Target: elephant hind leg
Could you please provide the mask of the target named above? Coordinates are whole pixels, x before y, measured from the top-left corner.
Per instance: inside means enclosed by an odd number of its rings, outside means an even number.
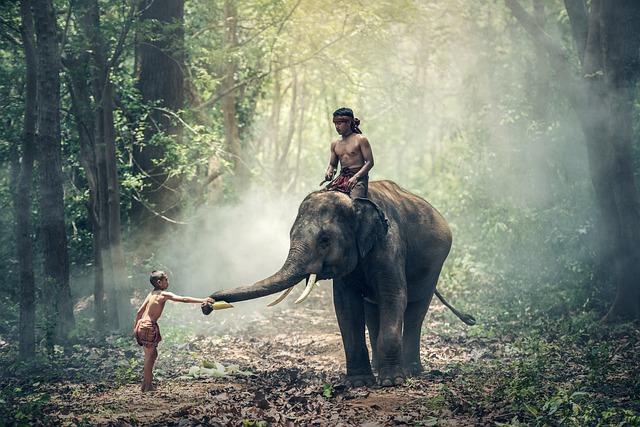
[[[369,335],[370,344],[372,351],[372,360],[371,362],[372,368],[375,372],[379,372],[377,349],[377,344],[380,322],[378,305],[365,300],[364,304],[366,325]]]
[[[420,359],[420,341],[422,325],[428,309],[431,299],[431,295],[429,298],[418,301],[408,303],[404,314],[403,337],[403,366],[407,375],[411,376],[420,374],[423,370]]]

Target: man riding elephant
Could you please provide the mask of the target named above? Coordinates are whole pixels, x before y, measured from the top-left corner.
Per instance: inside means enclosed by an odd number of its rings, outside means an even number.
[[[368,191],[368,173],[374,165],[373,153],[369,142],[359,129],[359,119],[354,117],[353,111],[348,108],[340,108],[333,113],[333,121],[336,131],[341,137],[331,143],[329,164],[325,174],[325,178],[321,185],[325,182],[330,182],[326,189],[343,192],[352,198],[367,197]],[[341,168],[339,176],[333,180],[339,160]]]
[[[450,250],[452,239],[449,227],[442,215],[425,200],[403,189],[391,181],[377,181],[370,184],[367,198],[352,198],[339,191],[317,191],[307,196],[301,204],[290,234],[290,250],[282,268],[273,275],[250,286],[214,292],[211,296],[214,300],[232,302],[253,299],[285,291],[275,303],[280,302],[298,282],[306,278],[306,288],[296,302],[304,301],[315,285],[316,280],[333,279],[334,304],[345,350],[347,369],[346,385],[357,386],[374,384],[372,365],[378,374],[378,382],[385,387],[404,383],[406,376],[420,373],[423,369],[420,360],[420,340],[422,324],[434,293],[466,324],[475,324],[473,317],[459,312],[449,305],[435,288],[444,262]],[[365,339],[365,324],[368,329],[373,353],[370,361]],[[208,315],[212,309],[203,305],[203,312]]]

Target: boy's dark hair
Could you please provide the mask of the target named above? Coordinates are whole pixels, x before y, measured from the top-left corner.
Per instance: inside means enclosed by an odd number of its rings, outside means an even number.
[[[158,289],[158,284],[160,280],[164,277],[167,277],[167,274],[163,271],[159,270],[155,270],[151,272],[150,279],[149,279],[152,286],[156,289]]]
[[[352,118],[351,125],[351,130],[355,133],[362,134],[362,132],[359,128],[360,120],[354,116],[353,110],[349,108],[345,107],[341,107],[334,111],[333,115],[334,117],[339,116],[347,116]]]

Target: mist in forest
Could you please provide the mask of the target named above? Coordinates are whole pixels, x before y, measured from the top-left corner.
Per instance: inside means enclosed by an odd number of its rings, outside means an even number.
[[[429,200],[447,218],[454,232],[454,247],[447,263],[476,271],[445,278],[441,286],[479,287],[491,295],[493,291],[485,285],[507,276],[511,285],[502,289],[508,297],[525,302],[548,286],[557,286],[593,257],[594,210],[583,137],[572,113],[568,113],[557,81],[545,55],[535,50],[530,40],[507,11],[490,3],[449,2],[446,8],[430,2],[389,10],[389,22],[373,31],[368,29],[370,16],[357,13],[342,20],[322,21],[329,7],[310,2],[295,11],[285,27],[293,47],[279,63],[300,61],[330,34],[344,32],[345,25],[352,30],[340,42],[323,49],[309,60],[276,73],[256,105],[257,117],[246,132],[245,145],[256,159],[251,161],[255,181],[288,201],[255,199],[260,192],[239,193],[240,204],[214,207],[206,223],[176,239],[180,244],[167,246],[171,258],[184,260],[180,275],[189,278],[189,291],[252,283],[278,269],[286,254],[288,229],[305,194],[316,189],[327,165],[330,141],[337,138],[330,120],[333,110],[345,106],[352,108],[372,146],[375,161],[370,180],[389,179]],[[562,12],[559,4],[544,9],[547,31],[559,44],[566,41],[554,14]],[[302,30],[312,23],[323,31],[315,35]],[[382,13],[385,5],[372,6],[371,14]]]
[[[390,0],[327,2],[322,0],[84,1],[20,0],[0,3],[0,163],[0,256],[0,303],[0,425],[114,424],[371,425],[640,425],[640,287],[640,231],[638,82],[640,78],[640,1],[611,2],[590,0]],[[338,140],[331,114],[340,107],[351,107],[376,159],[368,181],[389,180],[428,201],[449,222],[454,242],[437,282],[439,292],[418,331],[424,300],[398,306],[413,289],[377,289],[378,312],[365,303],[366,315],[339,311],[352,296],[338,289],[335,315],[330,279],[323,282],[303,304],[293,304],[304,288],[300,284],[280,306],[267,307],[278,295],[233,303],[234,308],[202,316],[200,303],[168,302],[159,320],[156,308],[136,311],[151,290],[151,270],[167,271],[171,293],[200,299],[221,290],[251,285],[277,272],[288,257],[290,231],[301,203],[325,177],[332,141]],[[423,264],[392,276],[403,282],[433,264]],[[359,265],[375,270],[379,252]],[[401,255],[391,263],[419,262]],[[371,367],[361,343],[363,329]],[[365,271],[370,286],[382,285]],[[425,257],[440,252],[423,247]]]
[[[389,179],[426,199],[443,214],[452,227],[454,242],[440,286],[470,293],[469,298],[499,291],[525,305],[549,289],[577,288],[590,278],[597,243],[594,207],[583,136],[547,55],[539,51],[505,5],[499,2],[413,1],[336,4],[307,0],[299,2],[274,2],[265,14],[262,2],[239,2],[235,11],[225,7],[234,2],[185,2],[184,30],[186,62],[191,78],[185,111],[182,146],[167,138],[168,173],[188,171],[188,182],[199,184],[212,172],[221,172],[209,202],[194,208],[207,195],[186,193],[179,222],[188,223],[173,229],[150,251],[154,257],[126,265],[138,286],[139,278],[147,286],[147,268],[161,268],[170,272],[173,291],[202,297],[218,289],[250,284],[278,270],[287,255],[289,229],[304,196],[317,189],[328,163],[330,141],[337,138],[330,116],[339,106],[352,108],[372,146],[375,161],[370,180]],[[87,195],[81,171],[75,123],[68,114],[62,126],[72,160],[66,165],[76,181],[66,189],[68,198],[74,198],[70,244],[74,253],[72,281],[77,295],[91,293],[91,278],[79,266],[91,266],[90,233],[85,208]],[[135,98],[133,51],[113,73],[118,99],[118,144],[123,160],[136,140],[140,99]],[[548,2],[532,11],[549,36],[566,50],[572,67],[578,64],[563,2]],[[248,172],[247,186],[236,186],[228,137],[234,127]],[[224,84],[234,84],[235,123],[224,117],[221,99],[207,103],[225,90]],[[129,204],[135,181],[125,176],[122,183],[123,205]],[[118,10],[104,9],[114,29],[121,24]],[[226,37],[228,19],[239,21],[234,40]],[[68,55],[82,45],[79,36],[72,34]],[[130,113],[135,125],[128,129],[125,118]],[[230,83],[222,78],[235,69]],[[139,226],[128,217],[132,229]]]
[[[299,201],[295,195],[274,196],[267,189],[254,188],[242,195],[235,203],[212,209],[204,207],[196,213],[196,220],[177,231],[160,247],[154,258],[158,264],[157,268],[166,270],[170,276],[170,290],[176,293],[204,297],[217,290],[249,285],[274,273],[283,265],[289,249],[289,231],[297,213]],[[263,308],[270,301],[266,298],[255,302],[239,302],[233,312],[250,312],[259,305]]]
[[[158,251],[157,261],[173,274],[173,290],[202,296],[218,289],[250,284],[275,272],[286,258],[289,230],[300,202],[322,178],[328,162],[330,141],[337,138],[330,119],[333,110],[345,106],[352,108],[372,146],[376,165],[370,173],[371,180],[389,179],[427,199],[447,218],[454,232],[454,247],[446,265],[468,270],[441,279],[441,287],[480,288],[490,296],[495,290],[485,285],[509,276],[511,285],[502,289],[504,296],[526,305],[542,290],[565,280],[593,257],[594,214],[584,140],[573,115],[567,111],[547,58],[532,48],[530,40],[505,11],[483,3],[457,9],[426,3],[398,11],[384,28],[368,32],[366,17],[345,18],[354,31],[299,66],[285,69],[275,75],[256,104],[256,119],[245,132],[245,144],[255,183],[251,190],[238,189],[233,201],[207,206],[191,215],[198,219],[174,233]],[[303,31],[305,23],[327,12],[326,8],[310,3],[307,8],[295,10],[285,29],[296,47],[280,63],[294,62],[312,49],[314,39]],[[557,5],[546,8],[547,32],[561,44],[564,37],[554,19]],[[343,21],[329,21],[321,25],[339,32]]]

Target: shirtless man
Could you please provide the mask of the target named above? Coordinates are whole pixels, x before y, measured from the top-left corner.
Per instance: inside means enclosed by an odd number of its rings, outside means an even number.
[[[320,185],[325,182],[330,181],[326,189],[342,192],[349,195],[353,199],[360,197],[366,198],[368,193],[368,173],[374,165],[374,161],[371,147],[367,138],[363,136],[359,128],[360,119],[354,117],[353,111],[348,108],[340,108],[333,113],[333,122],[337,132],[342,137],[331,143],[331,149],[329,165],[325,174],[325,179]],[[333,179],[339,160],[341,168],[340,174],[334,181]]]
[[[165,272],[155,270],[151,273],[150,282],[154,289],[147,297],[137,312],[134,327],[134,333],[137,340],[138,344],[144,347],[144,375],[141,390],[145,392],[152,389],[152,372],[154,364],[157,358],[157,346],[161,339],[160,331],[157,321],[162,314],[166,301],[170,300],[179,302],[192,303],[214,303],[211,298],[202,299],[200,298],[184,297],[165,291],[169,286],[168,276]]]

